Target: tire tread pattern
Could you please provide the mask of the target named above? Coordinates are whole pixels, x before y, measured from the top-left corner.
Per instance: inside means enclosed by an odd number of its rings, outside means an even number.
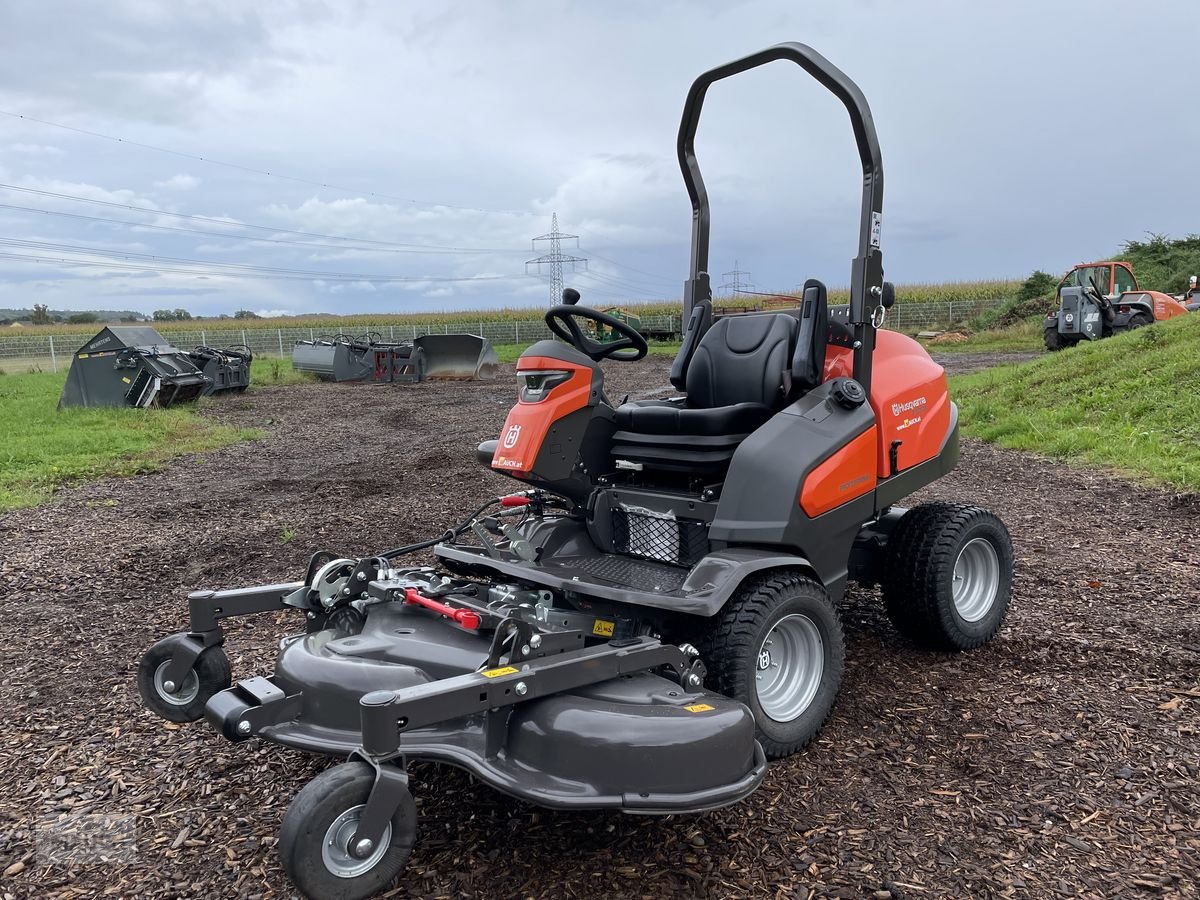
[[[757,658],[759,636],[762,625],[779,605],[795,596],[805,596],[827,606],[833,614],[836,625],[831,634],[821,636],[832,643],[832,657],[838,670],[835,674],[840,683],[840,669],[844,654],[844,638],[837,612],[823,586],[810,576],[800,571],[780,571],[756,578],[739,589],[710,627],[702,640],[700,650],[708,670],[709,679],[718,692],[745,703],[756,689],[744,663],[747,657]],[[768,758],[777,759],[792,755],[807,746],[821,730],[832,711],[831,703],[822,718],[808,734],[796,741],[782,742],[766,737],[759,728],[758,737]]]
[[[882,592],[888,615],[901,633],[914,641],[937,649],[966,650],[977,648],[991,639],[999,629],[1006,613],[1011,591],[1012,549],[1007,530],[994,514],[980,507],[950,502],[931,502],[911,509],[901,519],[888,541],[886,570],[882,583]],[[1000,568],[1000,594],[988,616],[991,620],[983,632],[972,634],[963,630],[953,609],[953,598],[950,580],[964,534],[983,521],[994,526],[1003,540],[998,549]]]

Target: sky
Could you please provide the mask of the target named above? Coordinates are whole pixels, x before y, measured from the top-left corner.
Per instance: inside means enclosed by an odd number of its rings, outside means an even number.
[[[580,236],[563,250],[588,260],[564,278],[593,305],[678,297],[688,269],[691,211],[675,157],[676,134],[686,90],[699,72],[782,40],[809,43],[858,83],[871,105],[883,152],[885,184],[882,248],[886,276],[897,284],[1024,276],[1038,267],[1056,273],[1152,233],[1199,233],[1200,114],[1194,108],[1200,77],[1200,3],[886,0],[575,2],[556,0],[414,3],[361,0],[5,0],[0,18],[0,307],[187,309],[196,315],[401,312],[550,305],[549,281],[527,271],[526,261],[550,250],[530,239],[550,231],[554,213],[562,231]],[[701,120],[696,149],[712,201],[711,269],[714,286],[737,279],[759,291],[793,290],[809,277],[845,286],[856,245],[862,175],[845,110],[799,68],[781,61],[713,86]]]

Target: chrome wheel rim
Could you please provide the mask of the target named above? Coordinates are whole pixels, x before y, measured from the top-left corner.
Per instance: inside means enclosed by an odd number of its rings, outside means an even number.
[[[759,705],[764,713],[775,721],[788,722],[795,720],[807,710],[819,690],[824,670],[824,647],[820,632],[815,622],[806,615],[792,614],[781,619],[769,632],[760,648],[755,665],[755,687]]]
[[[380,841],[368,857],[360,859],[352,855],[349,850],[349,844],[357,829],[365,804],[360,804],[345,811],[334,820],[327,830],[322,845],[322,861],[328,871],[335,876],[341,878],[355,878],[368,872],[377,865],[390,847],[392,831],[390,823],[386,826]]]
[[[977,622],[986,616],[993,606],[999,590],[1000,574],[1000,564],[998,554],[993,544],[985,538],[975,538],[964,545],[955,562],[953,573],[953,601],[957,614],[966,622]]]
[[[198,677],[194,669],[189,670],[179,690],[174,693],[168,692],[165,687],[165,675],[171,660],[164,660],[156,669],[154,675],[154,686],[157,693],[164,702],[176,706],[185,706],[191,703],[199,694],[199,684]]]

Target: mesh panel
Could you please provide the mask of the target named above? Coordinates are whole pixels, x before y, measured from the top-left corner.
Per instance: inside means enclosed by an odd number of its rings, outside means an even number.
[[[707,525],[700,521],[681,519],[647,510],[619,506],[612,510],[614,546],[618,553],[682,566],[690,567],[708,552]]]

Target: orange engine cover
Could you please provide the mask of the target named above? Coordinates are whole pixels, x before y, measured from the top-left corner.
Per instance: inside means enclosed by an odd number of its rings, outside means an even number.
[[[877,332],[872,369],[872,385],[869,400],[876,417],[877,474],[882,479],[937,456],[950,428],[951,406],[944,369],[932,360],[924,348],[913,339],[896,332],[882,330]],[[824,379],[852,376],[852,350],[831,344],[827,351]],[[894,471],[892,464],[893,445],[896,445]]]
[[[1142,299],[1150,302],[1155,320],[1159,321],[1185,314],[1189,311],[1184,305],[1170,296],[1156,291],[1137,291],[1124,294],[1114,302],[1118,305],[1127,300]]]
[[[523,389],[517,404],[510,410],[498,440],[491,467],[518,475],[532,471],[545,438],[556,421],[587,406],[592,392],[592,369],[549,357],[520,357],[517,368],[518,377],[540,372],[559,372],[567,374],[565,380],[549,388],[545,395],[535,400],[526,399],[528,393]]]

